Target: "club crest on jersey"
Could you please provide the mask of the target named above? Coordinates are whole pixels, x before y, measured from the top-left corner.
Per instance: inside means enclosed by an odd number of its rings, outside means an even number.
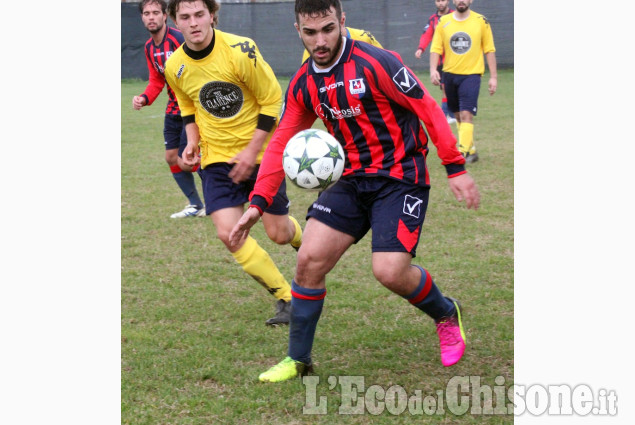
[[[467,53],[470,49],[472,44],[472,40],[468,34],[464,32],[459,32],[452,35],[450,39],[449,45],[453,52],[460,55]]]
[[[393,80],[399,89],[405,93],[409,92],[412,89],[418,85],[416,80],[404,66],[393,76]]]
[[[244,99],[242,91],[239,87],[231,83],[220,81],[211,81],[204,85],[199,92],[199,100],[202,107],[209,113],[218,118],[229,118],[235,116],[241,110]]]
[[[422,204],[423,200],[409,195],[405,195],[403,209],[403,213],[412,217],[419,218]]]
[[[366,90],[365,86],[364,81],[361,77],[360,79],[355,79],[349,80],[349,92],[353,95],[364,94]]]

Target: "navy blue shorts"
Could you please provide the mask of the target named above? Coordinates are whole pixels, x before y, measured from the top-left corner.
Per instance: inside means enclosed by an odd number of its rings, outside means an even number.
[[[178,156],[180,157],[187,144],[187,138],[184,125],[183,127],[182,119],[180,115],[165,115],[164,124],[164,142],[166,150],[179,149]]]
[[[308,209],[307,218],[314,218],[332,228],[353,236],[356,244],[368,231],[372,228],[372,252],[409,252],[414,258],[421,233],[421,229],[427,209],[429,189],[383,177],[349,177],[340,180],[333,186],[320,194],[318,198]]]
[[[249,201],[249,196],[254,187],[259,167],[258,164],[249,179],[248,179],[236,185],[228,176],[234,164],[222,163],[215,163],[207,166],[203,169],[198,170],[200,176],[202,180],[202,186],[206,211],[206,215],[218,210],[225,208],[243,205]],[[286,181],[283,181],[270,207],[265,210],[266,213],[277,215],[283,215],[288,214],[289,208],[289,200],[286,194]]]
[[[477,106],[481,80],[481,74],[461,75],[444,72],[444,82],[448,108],[451,112],[470,111],[475,117],[477,114]]]

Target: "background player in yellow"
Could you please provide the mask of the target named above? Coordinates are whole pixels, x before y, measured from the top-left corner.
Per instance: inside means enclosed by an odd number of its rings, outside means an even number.
[[[362,29],[358,29],[347,27],[342,27],[342,35],[348,38],[365,42],[374,45],[378,47],[383,48],[383,47],[370,32]],[[310,55],[308,51],[305,48],[304,51],[301,63],[303,63],[308,59]],[[342,12],[342,13],[345,18],[345,12]]]
[[[272,325],[289,322],[291,293],[290,287],[268,254],[250,235],[242,245],[230,245],[228,239],[230,231],[240,218],[256,178],[261,158],[277,119],[281,105],[281,89],[273,72],[251,39],[223,32],[214,28],[219,6],[215,0],[172,0],[167,9],[186,41],[172,55],[166,64],[165,76],[176,95],[181,109],[188,140],[181,159],[187,164],[200,164],[206,212],[212,219],[218,236],[244,270],[278,299],[276,315],[265,323]],[[302,231],[296,220],[288,215],[289,202],[284,187],[281,187],[271,208],[260,211],[266,232],[270,239],[279,244],[290,243],[296,250],[301,244]]]
[[[453,0],[455,12],[442,16],[435,31],[432,43],[430,59],[430,72],[432,84],[440,85],[440,77],[437,67],[441,56],[445,54],[443,67],[445,87],[449,110],[454,113],[457,120],[458,132],[459,150],[466,159],[466,163],[473,163],[479,159],[473,141],[474,128],[473,119],[477,112],[477,104],[481,81],[485,69],[484,60],[485,55],[490,73],[488,87],[490,95],[495,94],[497,87],[497,70],[494,41],[490,24],[484,16],[469,9],[473,0]]]

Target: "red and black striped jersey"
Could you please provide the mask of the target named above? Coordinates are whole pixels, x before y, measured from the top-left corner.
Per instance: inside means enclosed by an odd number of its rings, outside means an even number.
[[[425,50],[430,43],[433,37],[435,29],[438,24],[439,20],[442,15],[439,15],[437,12],[429,17],[427,25],[425,26],[419,42],[419,49]],[[451,8],[448,13],[455,12]]]
[[[159,45],[155,45],[151,37],[145,44],[145,52],[149,74],[149,82],[142,96],[146,97],[146,104],[150,105],[154,102],[161,92],[164,86],[167,86],[168,96],[168,100],[166,108],[166,115],[180,115],[180,110],[174,92],[166,82],[164,75],[165,63],[171,55],[184,41],[184,37],[180,31],[166,25],[167,30],[163,39]]]
[[[257,182],[251,196],[252,204],[263,209],[270,203],[284,177],[281,158],[287,141],[300,130],[310,128],[318,117],[322,120],[326,128],[342,145],[346,154],[345,170],[342,178],[349,176],[383,176],[425,187],[430,184],[426,163],[428,135],[437,148],[437,152],[450,177],[464,173],[464,159],[456,147],[456,140],[440,107],[416,76],[403,62],[397,53],[346,38],[343,53],[336,65],[326,72],[314,69],[312,58],[305,62],[292,78],[287,89],[279,125],[270,142],[262,161]]]

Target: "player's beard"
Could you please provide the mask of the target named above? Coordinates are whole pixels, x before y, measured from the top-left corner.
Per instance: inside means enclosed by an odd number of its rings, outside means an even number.
[[[333,64],[336,59],[336,55],[339,53],[343,43],[341,34],[338,38],[338,41],[334,49],[329,49],[326,51],[330,51],[331,54],[324,59],[318,60],[312,54],[312,59],[318,66],[327,67]],[[312,52],[314,53],[318,51],[324,51],[324,49],[316,49]]]
[[[159,22],[155,25],[157,26],[153,29],[150,29],[146,27],[151,34],[155,34],[161,31],[163,28],[164,23],[163,22]]]
[[[465,5],[456,6],[456,10],[460,13],[463,13],[469,9],[469,5],[465,4]]]

